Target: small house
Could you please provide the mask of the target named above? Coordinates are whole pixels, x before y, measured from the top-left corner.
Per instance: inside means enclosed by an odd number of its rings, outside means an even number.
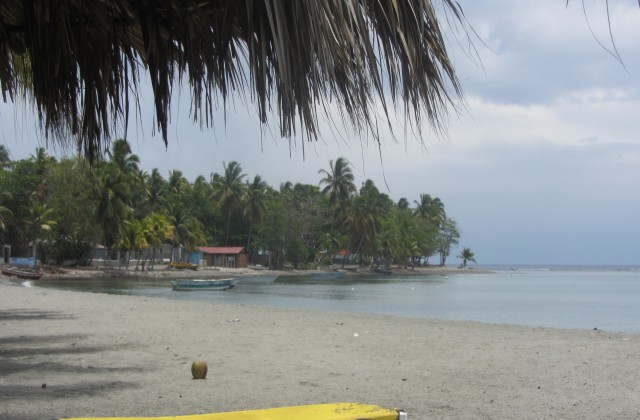
[[[244,247],[200,247],[199,250],[202,254],[202,264],[206,266],[226,268],[246,268],[248,265],[248,256]]]

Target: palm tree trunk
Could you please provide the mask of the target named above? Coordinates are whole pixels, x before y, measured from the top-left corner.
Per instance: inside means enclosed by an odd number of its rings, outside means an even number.
[[[252,233],[253,224],[250,224],[249,229],[246,248],[247,253],[249,253],[250,262],[254,263],[253,262],[253,253],[250,252],[249,249]]]
[[[37,253],[37,241],[34,239],[32,243],[32,254],[34,262],[33,264],[33,268],[35,269],[37,264],[36,251]]]
[[[144,253],[144,258],[142,263],[141,272],[144,272],[148,257],[149,253],[149,248],[147,248],[145,254]]]
[[[227,223],[226,230],[225,241],[225,245],[229,245],[228,240],[229,240],[230,222],[231,215],[231,211],[228,211]]]

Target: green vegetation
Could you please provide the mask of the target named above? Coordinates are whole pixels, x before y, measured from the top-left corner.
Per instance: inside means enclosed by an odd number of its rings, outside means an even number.
[[[470,248],[464,247],[461,253],[461,254],[456,257],[463,260],[461,267],[465,267],[466,268],[468,260],[473,262],[476,263],[475,257],[473,252],[472,252]]]
[[[107,159],[90,165],[82,158],[65,158],[57,161],[40,148],[28,159],[11,161],[5,147],[0,148],[0,243],[11,244],[13,256],[37,255],[44,262],[56,264],[64,263],[89,264],[95,244],[102,244],[127,266],[133,254],[138,264],[153,263],[157,248],[164,244],[191,251],[202,245],[246,246],[251,261],[277,266],[309,267],[325,264],[395,264],[406,267],[427,263],[430,256],[439,254],[439,264],[444,265],[452,247],[458,244],[460,234],[456,222],[446,216],[444,202],[427,194],[420,194],[413,209],[405,197],[395,203],[370,180],[365,180],[358,189],[350,164],[342,157],[328,163],[328,168],[319,170],[318,185],[284,183],[276,190],[256,175],[251,179],[235,161],[223,164],[224,173],[211,173],[208,180],[202,175],[190,183],[179,170],[170,170],[166,179],[154,168],[150,174],[139,169],[139,161],[125,140],[114,140]],[[463,253],[463,266],[474,256]]]

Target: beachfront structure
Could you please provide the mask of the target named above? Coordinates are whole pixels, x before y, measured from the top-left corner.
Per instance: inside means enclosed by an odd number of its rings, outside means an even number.
[[[350,263],[352,255],[350,251],[348,250],[339,250],[334,257],[334,260],[337,264],[337,262],[344,263]]]
[[[337,105],[338,119],[366,137],[372,131],[377,139],[377,118],[402,108],[418,134],[423,126],[434,126],[438,132],[445,129],[451,106],[458,111],[463,92],[447,50],[436,11],[441,12],[448,29],[452,21],[466,29],[464,16],[458,2],[422,0],[407,2],[370,2],[362,0],[246,2],[223,0],[141,2],[132,0],[40,2],[4,0],[0,4],[0,83],[3,101],[33,104],[46,138],[81,150],[89,157],[98,158],[137,105],[142,91],[150,83],[157,127],[166,146],[168,142],[172,100],[177,81],[191,93],[191,106],[194,119],[212,126],[218,109],[228,109],[228,99],[247,98],[256,103],[258,121],[266,125],[274,114],[281,137],[319,139],[322,111]],[[148,69],[148,83],[144,83],[142,69]]]
[[[246,268],[248,265],[248,256],[244,247],[200,247],[199,250],[203,255],[201,260],[204,266],[208,266],[228,268]]]

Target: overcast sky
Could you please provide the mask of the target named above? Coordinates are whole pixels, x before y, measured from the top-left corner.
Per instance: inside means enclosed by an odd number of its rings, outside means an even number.
[[[610,2],[610,17],[614,40],[624,66],[605,50],[612,48],[607,25],[607,14],[598,1],[585,0],[586,16],[581,1],[538,0],[513,2],[509,0],[460,1],[467,18],[487,46],[475,41],[482,64],[467,57],[451,36],[450,50],[464,89],[468,110],[450,119],[447,139],[424,130],[422,147],[410,132],[406,137],[399,123],[395,139],[383,134],[382,163],[376,142],[344,133],[340,135],[325,125],[320,142],[292,145],[274,135],[277,126],[262,131],[253,108],[236,101],[224,124],[221,110],[214,129],[201,129],[190,122],[188,96],[175,101],[168,151],[154,132],[149,93],[145,94],[141,120],[127,133],[145,171],[157,167],[166,178],[170,169],[180,169],[191,182],[197,176],[223,171],[222,162],[238,161],[251,179],[257,173],[276,189],[284,181],[318,184],[318,171],[337,158],[344,155],[353,165],[357,185],[371,178],[381,190],[396,200],[405,196],[411,203],[423,192],[443,200],[448,217],[457,220],[462,232],[461,245],[471,248],[480,264],[640,264],[640,22],[640,9],[634,0]],[[1,140],[10,151],[13,160],[28,157],[42,141],[31,116],[12,104],[0,104]],[[61,152],[49,148],[50,153],[60,157]],[[458,264],[454,257],[448,265]]]

